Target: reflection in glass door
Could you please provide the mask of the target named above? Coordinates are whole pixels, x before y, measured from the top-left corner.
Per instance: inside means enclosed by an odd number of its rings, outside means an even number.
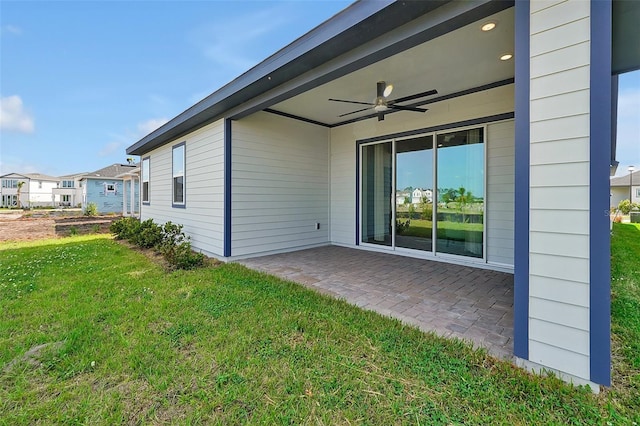
[[[483,258],[484,202],[484,137],[482,128],[437,134],[437,176],[438,190],[437,227],[437,239],[436,248],[437,252]]]
[[[395,246],[425,251],[432,251],[433,213],[434,186],[433,181],[433,136],[429,135],[403,140],[396,141],[396,198],[395,202],[396,214]]]
[[[392,193],[392,142],[386,142],[373,145],[362,146],[362,203],[361,207],[362,217],[362,242],[388,246],[392,246],[392,205],[391,201]]]

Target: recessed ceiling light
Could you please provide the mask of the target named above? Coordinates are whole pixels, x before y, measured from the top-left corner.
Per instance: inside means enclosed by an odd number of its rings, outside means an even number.
[[[512,58],[514,56],[511,54],[503,54],[500,58],[500,60],[505,61],[506,61]]]
[[[481,26],[481,30],[485,32],[491,31],[492,30],[497,26],[496,22],[490,21],[491,22],[487,22]]]

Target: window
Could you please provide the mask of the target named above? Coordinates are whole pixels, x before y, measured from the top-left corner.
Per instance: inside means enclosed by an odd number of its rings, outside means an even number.
[[[105,183],[105,193],[114,193],[117,191],[116,184],[114,183]]]
[[[67,194],[63,194],[61,197],[61,204],[65,206],[70,206],[71,202],[71,195]]]
[[[636,191],[636,197],[639,198],[640,198],[640,188],[637,188]]]
[[[184,142],[173,147],[173,151],[172,155],[173,161],[172,168],[173,206],[185,206],[185,144]]]
[[[38,181],[38,188],[41,189],[42,189],[43,184],[42,181]]]
[[[3,179],[2,182],[2,187],[5,188],[17,188],[18,184],[18,180],[14,179]]]
[[[149,193],[150,171],[150,158],[149,157],[142,159],[142,202],[149,203]]]
[[[62,183],[62,188],[74,188],[74,181],[72,180],[63,180]]]

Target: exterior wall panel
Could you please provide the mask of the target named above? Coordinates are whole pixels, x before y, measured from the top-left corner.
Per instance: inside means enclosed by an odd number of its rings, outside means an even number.
[[[487,223],[487,262],[492,263],[514,265],[514,232],[515,150],[515,135],[514,120],[487,125],[487,165],[486,169],[487,177],[486,199]]]
[[[183,231],[191,237],[192,248],[203,252],[207,255],[221,257],[223,253],[223,126],[222,121],[217,121],[170,143],[150,152],[150,203],[142,206],[141,220],[152,218],[158,223],[171,222],[184,225]],[[181,142],[186,142],[186,166],[185,175],[186,191],[185,198],[186,204],[184,208],[172,208],[172,146]]]
[[[529,360],[587,380],[590,378],[589,328],[590,324],[589,309],[590,259],[589,245],[590,207],[590,114],[589,104],[590,28],[590,2],[572,0],[547,7],[547,2],[533,0],[531,4],[530,27],[530,173],[529,286]],[[571,291],[578,291],[578,297],[567,298]],[[566,82],[572,90],[567,90]]]
[[[326,128],[266,113],[259,113],[232,123],[232,184],[231,257],[238,257],[304,248],[328,243],[329,230],[328,145],[328,132]],[[319,231],[314,227],[317,222],[321,225]]]

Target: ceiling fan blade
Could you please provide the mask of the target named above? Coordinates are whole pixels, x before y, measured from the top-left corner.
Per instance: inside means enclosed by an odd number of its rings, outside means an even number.
[[[390,105],[392,103],[394,104],[400,102],[404,102],[421,98],[434,95],[438,93],[437,90],[431,90],[429,91],[423,92],[408,96],[389,101]]]
[[[358,110],[343,114],[339,115],[338,116],[338,117],[342,117],[353,114],[369,110],[372,108],[366,108]]]
[[[336,99],[330,98],[329,101],[333,101],[338,102],[356,104],[373,106],[373,104],[366,102],[355,101],[347,100]]]
[[[421,112],[426,112],[427,110],[428,109],[413,107],[403,106],[391,104],[387,106],[389,107],[387,108],[398,110],[408,111]]]

